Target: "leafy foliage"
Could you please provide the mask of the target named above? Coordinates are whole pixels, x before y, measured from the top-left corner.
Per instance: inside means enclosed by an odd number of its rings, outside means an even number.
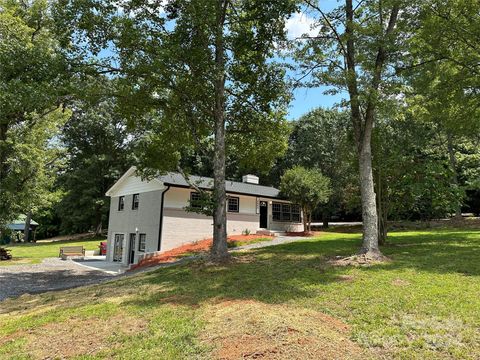
[[[355,174],[355,153],[350,145],[352,138],[349,113],[318,108],[309,112],[293,123],[293,129],[289,139],[289,146],[282,166],[289,168],[298,165],[308,168],[318,169],[324,175],[330,179],[332,193],[327,204],[323,204],[319,209],[327,222],[330,215],[340,211],[355,211],[355,206],[359,201],[358,196],[351,196],[358,192],[358,180]]]
[[[100,232],[102,228],[107,222],[110,202],[105,193],[127,169],[130,163],[129,152],[131,143],[125,121],[116,113],[114,100],[105,100],[94,105],[87,102],[76,102],[71,120],[65,126],[61,137],[67,156],[65,167],[59,176],[58,183],[64,194],[56,209],[61,222],[61,233],[75,233],[93,230]]]
[[[67,68],[67,61],[52,30],[53,26],[51,21],[49,4],[42,0],[37,0],[30,2],[1,1],[0,24],[0,102],[0,230],[6,222],[15,218],[20,213],[35,207],[43,199],[42,190],[52,178],[46,175],[55,157],[52,153],[50,140],[56,135],[59,127],[69,114],[57,110],[68,91],[70,74]]]
[[[328,202],[328,200],[332,192],[330,185],[330,180],[326,177],[317,169],[307,169],[301,166],[298,166],[286,171],[282,177],[280,187],[281,193],[294,203],[301,206],[303,213],[303,220],[306,232],[311,231],[311,219],[312,211],[320,204]]]

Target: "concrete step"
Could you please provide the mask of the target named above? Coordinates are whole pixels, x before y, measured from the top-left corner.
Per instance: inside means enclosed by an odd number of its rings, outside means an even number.
[[[274,236],[274,237],[279,236],[283,236],[287,235],[286,232],[282,231],[278,231],[265,229],[258,229],[256,233],[257,235]]]

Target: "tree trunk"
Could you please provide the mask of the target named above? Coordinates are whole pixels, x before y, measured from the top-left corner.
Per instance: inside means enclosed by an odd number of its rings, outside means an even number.
[[[96,208],[95,217],[96,221],[95,232],[95,236],[98,236],[102,234],[102,217],[101,208],[99,207]]]
[[[452,171],[452,181],[457,190],[458,189],[460,185],[459,184],[457,168],[457,161],[454,150],[453,143],[453,139],[451,133],[447,131],[447,145],[449,157],[450,166]],[[461,202],[459,202],[456,207],[455,212],[455,218],[458,219],[463,219],[462,215],[461,206]]]
[[[366,254],[370,257],[377,258],[382,258],[378,245],[378,222],[372,164],[371,139],[378,98],[378,92],[382,79],[382,73],[388,53],[386,48],[381,41],[376,56],[375,62],[364,111],[361,105],[358,81],[358,75],[356,71],[355,27],[354,20],[355,11],[353,5],[353,0],[346,0],[345,5],[346,25],[345,23],[346,45],[345,55],[347,68],[346,83],[350,98],[351,117],[356,141],[359,164],[361,197],[362,201],[363,235],[363,242],[359,254]],[[394,3],[390,15],[384,35],[385,39],[394,31],[399,11],[400,3]]]
[[[322,219],[323,225],[322,225],[324,229],[328,229],[329,227],[329,211],[326,209],[324,209],[322,213]]]
[[[308,221],[308,233],[311,233],[311,227],[312,219],[312,215],[313,211],[310,211]]]
[[[364,141],[363,145],[360,151],[359,158],[360,182],[362,206],[363,236],[363,242],[359,254],[367,254],[376,257],[380,255],[378,244],[378,221],[376,205],[376,196],[374,188],[372,165],[371,146],[370,141]]]
[[[304,229],[304,233],[307,233],[308,231],[308,210],[307,208],[303,208],[302,210],[303,214],[303,217],[302,217]]]
[[[24,232],[23,240],[26,244],[27,243],[30,241],[30,232],[31,218],[32,214],[31,211],[28,211],[25,221]]]
[[[222,261],[228,258],[227,239],[226,198],[225,175],[226,166],[225,161],[225,71],[224,57],[225,55],[224,44],[224,28],[226,5],[224,0],[217,0],[217,4],[215,50],[215,108],[214,112],[215,134],[214,157],[213,161],[214,165],[214,187],[215,205],[213,227],[213,243],[211,251],[212,258],[216,261]]]
[[[387,225],[386,220],[387,222],[386,210],[384,206],[384,194],[383,183],[381,173],[379,169],[377,179],[377,203],[378,225],[378,229],[379,245],[385,245],[387,236]]]

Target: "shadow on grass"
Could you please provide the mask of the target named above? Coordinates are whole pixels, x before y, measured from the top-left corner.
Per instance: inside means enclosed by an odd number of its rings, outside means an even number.
[[[195,306],[210,300],[254,300],[266,303],[281,303],[300,298],[310,298],[320,296],[324,287],[345,280],[343,276],[352,269],[343,267],[331,267],[326,263],[327,258],[337,255],[350,255],[356,252],[361,243],[360,236],[349,236],[345,238],[308,240],[260,249],[247,253],[237,255],[231,264],[220,266],[206,265],[202,262],[162,269],[139,278],[139,285],[160,285],[162,289],[130,304],[137,306],[156,306],[160,303],[171,303]],[[480,275],[480,263],[478,259],[480,252],[480,232],[446,232],[391,235],[389,246],[383,248],[384,253],[394,260],[390,263],[359,269],[368,272],[409,269],[424,272],[441,273],[457,273],[465,275]]]
[[[334,248],[339,251],[348,251],[354,248],[356,240],[329,240],[327,244],[321,241],[299,241],[289,244],[259,249],[234,256],[233,261],[226,265],[209,265],[201,262],[161,269],[140,278],[140,285],[161,285],[164,290],[149,296],[141,300],[141,306],[156,306],[160,302],[172,302],[176,304],[198,305],[210,299],[224,300],[228,299],[247,300],[255,300],[267,303],[282,303],[292,299],[310,297],[319,295],[316,291],[312,291],[312,285],[326,284],[339,281],[339,275],[344,269],[327,269],[325,258],[325,252]],[[137,300],[132,305],[140,305]]]

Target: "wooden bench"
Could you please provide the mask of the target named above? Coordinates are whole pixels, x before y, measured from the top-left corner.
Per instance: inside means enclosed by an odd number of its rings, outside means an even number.
[[[60,250],[59,257],[60,257],[65,260],[68,256],[84,256],[85,254],[85,249],[81,246],[64,246],[66,247],[61,247]]]

